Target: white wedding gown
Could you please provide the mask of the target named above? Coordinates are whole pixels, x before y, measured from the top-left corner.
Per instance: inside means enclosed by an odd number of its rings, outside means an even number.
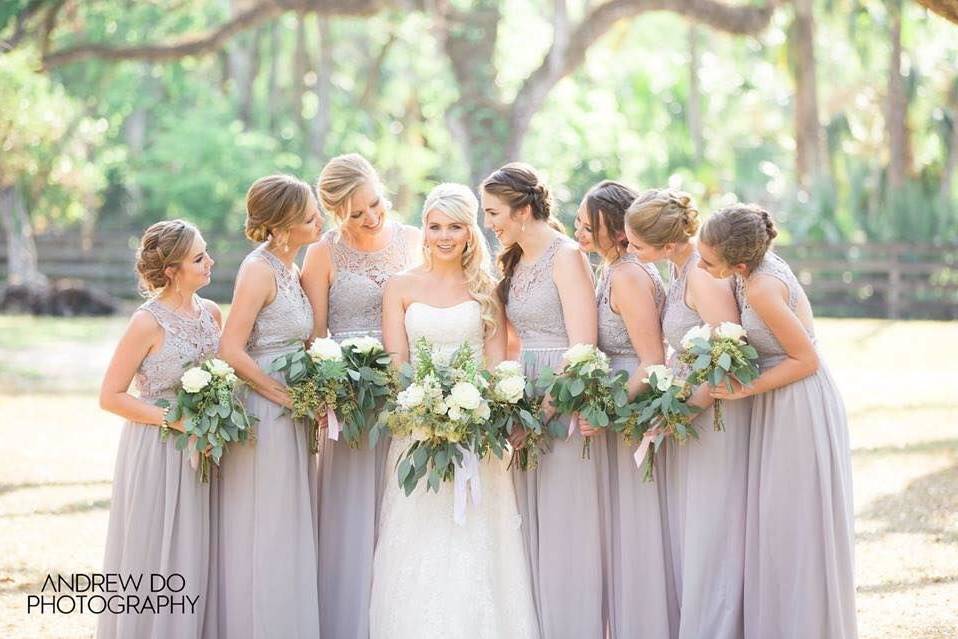
[[[370,611],[370,639],[468,639],[533,638],[539,636],[526,555],[522,539],[514,489],[506,461],[493,457],[479,464],[481,498],[478,504],[468,501],[464,526],[456,524],[453,517],[453,485],[444,482],[438,493],[426,491],[424,480],[413,494],[405,497],[396,477],[396,462],[410,440],[393,440],[387,460],[385,492],[382,505],[378,543],[375,553]],[[452,352],[467,340],[479,354],[483,352],[482,327],[479,303],[471,300],[445,309],[414,302],[406,311],[405,326],[412,354],[418,338],[425,337],[434,347]]]

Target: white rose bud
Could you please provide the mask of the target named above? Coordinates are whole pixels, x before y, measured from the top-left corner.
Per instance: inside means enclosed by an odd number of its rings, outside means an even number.
[[[477,408],[482,400],[481,392],[472,384],[468,382],[459,382],[452,387],[449,400],[451,404],[456,405],[467,410],[473,410]]]
[[[340,346],[335,340],[328,338],[317,338],[312,344],[308,350],[308,355],[316,362],[327,360],[342,360],[342,351]]]
[[[522,374],[522,367],[519,362],[511,360],[507,360],[498,364],[494,370],[494,374],[499,377],[506,378],[506,377],[521,376]]]
[[[707,324],[702,324],[704,325],[694,327],[689,330],[681,340],[681,345],[683,349],[689,349],[693,346],[693,342],[697,337],[707,341],[711,338],[711,327]]]
[[[200,391],[208,385],[212,379],[212,375],[208,372],[198,367],[192,367],[185,372],[181,378],[182,385],[185,391],[189,393],[196,393]]]
[[[401,407],[407,410],[419,406],[422,402],[425,396],[425,391],[421,385],[413,384],[397,395],[397,401]]]
[[[235,372],[231,366],[221,359],[214,358],[209,361],[208,367],[210,372],[217,377],[227,377]]]
[[[494,390],[497,397],[503,401],[513,404],[521,400],[523,396],[525,388],[525,379],[520,376],[511,376],[501,380],[496,385]]]
[[[742,342],[746,335],[746,330],[741,325],[731,322],[722,322],[716,330],[716,334],[720,337],[725,338],[732,339],[739,342]]]

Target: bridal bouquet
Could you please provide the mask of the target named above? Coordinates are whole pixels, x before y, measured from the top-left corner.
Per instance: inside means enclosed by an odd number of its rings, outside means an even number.
[[[404,375],[410,382],[380,414],[377,429],[387,428],[395,437],[411,437],[413,441],[400,457],[397,467],[399,484],[407,495],[413,492],[422,478],[428,475],[426,489],[438,492],[442,482],[455,480],[456,485],[456,519],[464,514],[466,485],[473,480],[478,481],[478,461],[489,449],[488,424],[491,414],[490,402],[482,396],[487,384],[482,372],[481,361],[466,342],[450,355],[440,351],[433,351],[425,338],[416,341],[413,363],[404,367]],[[473,500],[477,500],[477,484],[473,483]]]
[[[191,459],[194,469],[198,468],[202,482],[208,482],[212,465],[218,465],[229,443],[247,441],[250,437],[256,418],[247,414],[242,403],[234,398],[234,392],[241,384],[232,367],[220,359],[212,358],[186,370],[180,379],[181,386],[174,401],[160,400],[157,404],[169,410],[166,416],[169,423],[182,420],[184,432],[175,434],[175,448],[180,451],[192,446]],[[173,430],[166,427],[161,435],[165,439],[174,435]]]
[[[379,340],[368,336],[344,340],[341,345],[329,338],[317,338],[311,345],[281,356],[274,361],[273,371],[283,371],[292,401],[292,414],[295,419],[309,418],[308,437],[311,452],[318,452],[319,428],[317,418],[326,415],[330,440],[338,440],[341,432],[350,448],[359,448],[364,433],[369,432],[369,446],[375,446],[375,436],[372,431],[376,411],[394,391],[396,384],[390,365],[390,359]]]
[[[745,342],[746,330],[736,323],[724,322],[713,330],[708,324],[690,329],[681,341],[682,351],[679,356],[680,361],[689,366],[691,371],[687,380],[692,385],[707,383],[713,387],[725,383],[731,392],[733,379],[742,384],[751,384],[759,375],[757,351]],[[713,424],[716,431],[724,430],[720,401],[714,401]]]
[[[502,447],[517,427],[525,430],[525,439],[521,447],[513,450],[509,468],[515,466],[523,470],[535,469],[538,464],[542,426],[539,416],[540,399],[535,395],[534,386],[523,374],[521,365],[514,361],[503,361],[490,373],[485,373],[489,389],[491,414],[488,425],[495,434],[489,438],[491,449],[497,456],[501,456]]]
[[[577,425],[576,414],[587,420],[594,428],[606,428],[623,411],[627,410],[628,398],[627,386],[628,374],[621,370],[611,375],[608,357],[592,344],[575,344],[563,354],[566,364],[560,375],[547,368],[539,377],[538,386],[545,389],[547,394],[552,397],[557,414],[573,415],[566,433],[557,422],[550,422],[550,434],[556,437],[570,437]],[[586,437],[583,445],[582,458],[589,458],[591,438]]]
[[[636,463],[642,471],[644,481],[652,481],[656,453],[668,437],[680,444],[684,443],[691,437],[697,437],[697,433],[691,422],[698,409],[686,403],[693,388],[684,380],[675,377],[670,369],[663,365],[654,365],[647,368],[648,377],[643,379],[651,388],[636,399],[629,413],[615,423],[614,429],[624,435],[627,441],[640,443],[634,457]]]

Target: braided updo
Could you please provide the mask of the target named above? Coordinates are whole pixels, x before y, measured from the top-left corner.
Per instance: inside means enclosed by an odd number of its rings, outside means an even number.
[[[175,219],[155,223],[146,230],[136,251],[135,266],[139,279],[139,287],[142,294],[149,297],[158,295],[172,282],[166,272],[167,268],[179,265],[187,256],[199,232],[193,224],[181,219]]]
[[[750,204],[737,204],[720,210],[709,217],[701,232],[701,241],[711,246],[728,265],[745,264],[750,272],[761,263],[774,238],[779,234],[769,213],[758,205]]]
[[[699,227],[699,213],[690,195],[684,192],[672,189],[650,189],[640,193],[630,205],[626,214],[626,223],[632,232],[653,247],[660,248],[669,243],[685,243],[696,234]]]

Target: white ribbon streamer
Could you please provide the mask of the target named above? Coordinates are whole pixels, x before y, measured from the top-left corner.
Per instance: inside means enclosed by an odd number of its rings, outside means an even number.
[[[479,471],[479,459],[473,452],[459,445],[458,449],[462,454],[462,463],[455,463],[454,474],[454,521],[461,526],[465,525],[465,514],[467,503],[467,491],[471,496],[473,505],[478,506],[481,500],[481,491]]]

